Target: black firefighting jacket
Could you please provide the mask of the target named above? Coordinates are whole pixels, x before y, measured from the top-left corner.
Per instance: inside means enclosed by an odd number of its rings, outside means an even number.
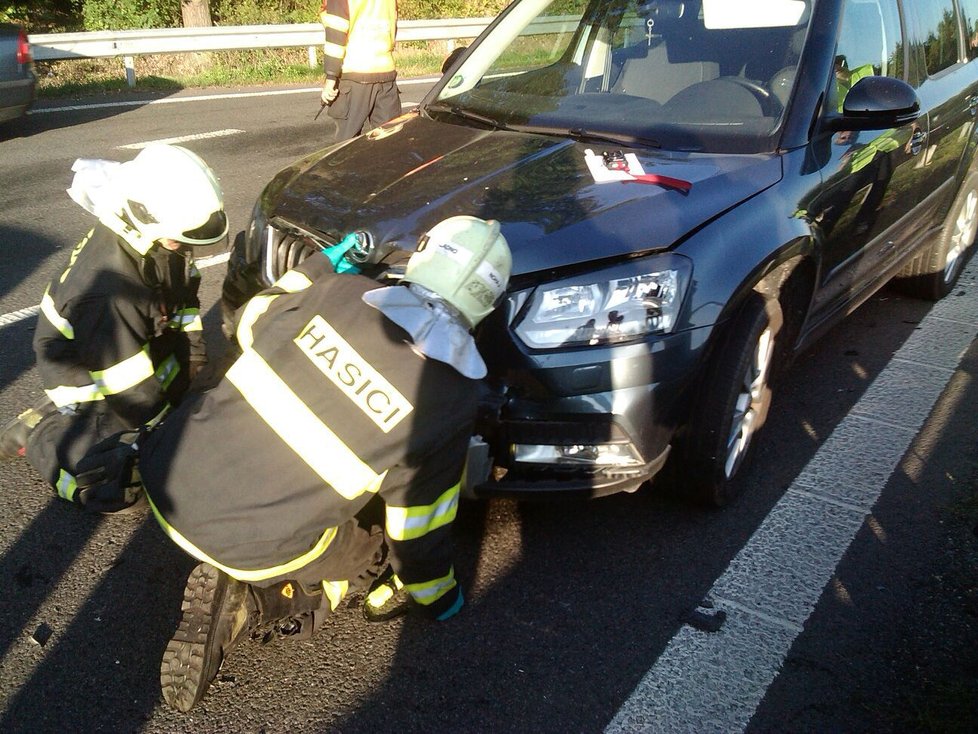
[[[122,237],[100,223],[73,249],[67,269],[50,283],[43,296],[33,345],[44,390],[57,407],[76,406],[104,400],[110,409],[134,428],[158,421],[171,404],[175,404],[187,389],[190,360],[205,357],[198,295],[200,274],[190,258],[155,246],[142,256]]]
[[[319,18],[325,29],[324,60],[325,75],[329,78],[369,83],[392,82],[396,77],[393,53],[396,31],[397,13],[395,0],[323,0]]]
[[[332,273],[327,258],[315,256],[281,278],[274,287],[247,302],[236,333],[243,351],[216,389],[187,399],[141,445],[140,473],[153,510],[166,533],[193,556],[214,563],[239,580],[256,582],[291,572],[311,562],[327,549],[337,529],[378,493],[385,503],[385,526],[393,568],[415,600],[436,617],[461,602],[454,574],[450,529],[456,513],[460,479],[477,404],[478,384],[447,365],[414,352],[407,333],[360,299],[378,284],[365,276]]]

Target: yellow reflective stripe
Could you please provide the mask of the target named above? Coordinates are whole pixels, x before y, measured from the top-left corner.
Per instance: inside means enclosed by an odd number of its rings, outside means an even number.
[[[289,270],[276,281],[272,286],[287,292],[292,293],[298,292],[304,290],[310,286],[312,282],[304,273],[294,270]]]
[[[329,601],[331,610],[335,611],[339,604],[345,597],[348,591],[349,585],[348,581],[330,581],[324,580],[322,583],[325,595]]]
[[[456,586],[456,582],[454,576],[453,568],[446,576],[428,582],[416,584],[405,584],[405,588],[417,602],[423,605],[430,605],[439,599],[447,592]]]
[[[60,386],[56,388],[45,391],[50,400],[59,408],[80,403],[86,403],[104,399],[104,395],[94,383],[86,386]]]
[[[247,302],[241,315],[236,332],[239,344],[243,350],[252,346],[253,342],[252,328],[257,319],[267,311],[271,304],[280,294],[256,296]]]
[[[120,217],[116,212],[112,214],[103,214],[99,216],[100,222],[106,226],[119,236],[139,255],[144,256],[151,250],[156,241],[144,236],[137,230]]]
[[[239,319],[236,333],[239,344],[243,349],[249,347],[253,344],[253,334],[252,329],[257,319],[267,311],[273,301],[283,294],[272,294],[268,295],[259,295],[252,298],[246,303]],[[288,293],[293,293],[303,290],[311,285],[311,280],[301,272],[290,270],[283,275],[272,285]]]
[[[93,235],[95,231],[93,227],[75,247],[70,255],[68,267],[63,272],[58,281],[62,283],[67,279],[69,273],[81,252]]]
[[[388,583],[384,583],[369,592],[366,598],[368,604],[376,608],[380,608],[390,600],[395,595],[395,589]],[[391,580],[398,591],[405,587],[396,574],[391,576]]]
[[[155,372],[153,364],[148,352],[148,347],[144,347],[140,352],[108,368],[90,373],[96,384],[105,395],[112,395],[120,393],[138,384],[144,380],[154,376]]]
[[[226,376],[269,427],[315,472],[338,493],[350,501],[366,492],[377,492],[387,472],[378,475],[333,433],[298,397],[254,350],[245,350],[228,371]]]
[[[195,331],[201,331],[203,327],[199,308],[183,309],[177,312],[171,322],[174,326],[184,332]]]
[[[333,58],[344,59],[346,50],[345,47],[334,43],[326,42],[324,45],[324,51],[325,55]]]
[[[57,491],[59,496],[69,501],[73,501],[77,490],[76,478],[62,469],[60,471],[56,486]]]
[[[320,17],[321,22],[325,28],[333,29],[345,33],[349,32],[350,24],[350,20],[333,14],[323,13]]]
[[[386,509],[386,532],[391,539],[401,541],[419,538],[440,527],[450,524],[456,517],[460,491],[460,486],[456,484],[444,493],[432,504],[424,506],[400,507],[388,505]]]
[[[156,368],[154,376],[160,384],[162,389],[166,389],[170,386],[180,370],[179,363],[174,355],[170,355]]]
[[[46,289],[41,301],[40,308],[42,313],[47,319],[66,339],[74,340],[74,332],[73,327],[70,322],[59,314],[56,308],[53,300],[49,294],[49,288]]]
[[[156,426],[166,415],[172,407],[170,403],[166,403],[162,410],[159,413],[144,424],[148,428],[152,428]]]
[[[286,563],[266,569],[244,570],[223,565],[198,548],[168,523],[160,512],[147,492],[147,500],[156,519],[165,533],[188,554],[200,560],[211,564],[236,579],[247,582],[259,581],[277,576],[291,573],[309,564],[326,551],[336,534],[337,528],[328,528],[313,547],[301,556]]]

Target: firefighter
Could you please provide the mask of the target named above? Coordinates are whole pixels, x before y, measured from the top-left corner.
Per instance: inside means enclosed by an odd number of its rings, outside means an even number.
[[[191,248],[225,243],[227,230],[222,191],[214,172],[193,152],[177,146],[155,144],[145,147],[129,162],[78,159],[69,196],[99,220],[73,250],[66,269],[44,291],[33,344],[46,398],[7,424],[0,435],[0,457],[25,456],[64,499],[81,504],[87,498],[77,492],[76,465],[92,445],[120,431],[155,424],[185,394],[192,375],[206,360],[198,295],[200,277]],[[92,506],[99,511],[123,511],[136,503],[139,494],[133,492],[113,506]]]
[[[396,81],[396,72],[393,54],[397,19],[397,0],[323,0],[319,18],[325,29],[324,58],[325,81],[321,94],[321,105],[329,105],[328,115],[337,123],[336,142],[357,136],[401,114],[401,102]]]
[[[182,622],[167,647],[160,668],[164,699],[180,711],[189,711],[204,694],[231,649],[251,632],[310,636],[351,590],[369,590],[362,609],[373,622],[413,610],[437,621],[452,617],[464,602],[454,571],[450,529],[456,513],[461,475],[477,406],[478,382],[487,372],[470,331],[494,308],[507,288],[512,256],[497,222],[459,215],[438,223],[424,235],[408,261],[402,285],[383,287],[364,275],[336,273],[328,257],[313,256],[242,307],[236,332],[241,354],[214,389],[191,396],[157,428],[139,440],[139,474],[153,513],[167,535],[201,563],[190,574],[184,594]],[[363,511],[378,507],[380,522],[372,528]]]

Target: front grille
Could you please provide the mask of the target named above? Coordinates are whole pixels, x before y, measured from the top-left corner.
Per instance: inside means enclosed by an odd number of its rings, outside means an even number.
[[[266,267],[266,277],[270,284],[274,282],[286,272],[296,267],[308,257],[335,243],[329,241],[324,238],[291,226],[285,226],[277,222],[268,226],[266,236],[266,245],[264,256]]]

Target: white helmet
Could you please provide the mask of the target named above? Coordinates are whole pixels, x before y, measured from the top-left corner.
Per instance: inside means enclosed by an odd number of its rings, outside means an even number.
[[[415,283],[435,293],[459,311],[471,329],[493,310],[506,288],[512,268],[512,256],[507,242],[500,232],[500,224],[494,220],[484,220],[471,216],[455,216],[438,223],[420,238],[418,248],[409,259],[403,280]]]
[[[228,223],[224,208],[222,190],[215,174],[205,162],[194,153],[180,146],[158,143],[149,145],[142,149],[133,160],[122,164],[118,180],[118,188],[125,213],[142,236],[151,241],[170,239],[190,245],[209,245],[222,241],[228,233]]]

